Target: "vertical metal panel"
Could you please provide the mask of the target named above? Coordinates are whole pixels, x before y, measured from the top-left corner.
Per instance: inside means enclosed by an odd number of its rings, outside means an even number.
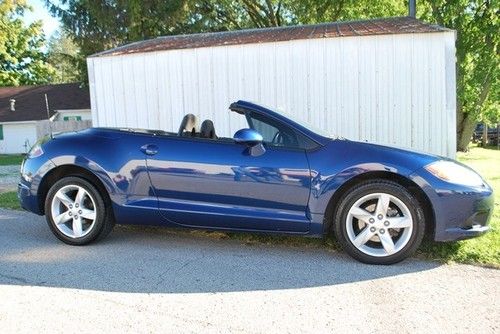
[[[357,140],[366,140],[380,143],[413,148],[454,157],[455,143],[455,109],[454,36],[452,32],[428,34],[392,35],[285,41],[275,43],[251,44],[166,51],[88,59],[89,77],[94,124],[98,126],[121,126],[155,128],[172,131],[177,130],[183,116],[188,113],[196,114],[200,120],[210,119],[214,121],[218,135],[228,137],[246,124],[242,118],[227,111],[228,104],[239,99],[252,100],[284,111],[338,135]]]
[[[307,100],[308,112],[308,121],[312,123],[320,125],[321,127],[325,127],[324,121],[325,107],[325,70],[324,72],[325,64],[325,44],[325,39],[308,40],[308,54],[307,58],[308,62],[307,67],[308,72],[307,76],[308,84]]]
[[[164,79],[170,82],[171,95],[170,108],[163,112],[170,112],[171,116],[171,123],[163,130],[177,131],[184,115],[188,113],[192,113],[194,111],[186,108],[184,101],[184,90],[182,76],[183,78],[183,69],[181,61],[183,56],[182,51],[175,51],[170,53],[167,59],[169,67],[169,71],[170,77]]]
[[[446,115],[445,122],[447,131],[447,144],[446,142],[447,152],[441,153],[450,157],[455,157],[456,153],[456,108],[456,63],[455,61],[456,57],[455,52],[456,54],[455,43],[456,37],[455,33],[449,33],[443,36],[445,47],[445,95]]]
[[[127,114],[125,104],[125,98],[126,92],[124,84],[122,64],[122,59],[116,59],[116,61],[112,61],[110,65],[111,66],[112,76],[109,80],[112,80],[113,90],[113,104],[115,116],[115,125],[127,126]]]
[[[342,66],[341,70],[342,74],[341,91],[343,101],[340,118],[340,134],[348,138],[353,138],[360,139],[359,131],[360,123],[359,96],[365,92],[359,92],[359,66],[366,59],[359,59],[359,47],[360,39],[358,38],[348,37],[350,38],[342,38],[342,51],[340,59]]]
[[[147,120],[148,128],[153,128],[158,129],[160,124],[159,117],[160,119],[159,110],[159,96],[157,92],[158,88],[158,83],[157,79],[158,71],[157,57],[153,53],[149,60],[147,61],[151,62],[150,66],[143,62],[144,73],[143,73],[146,79],[145,82],[144,99],[144,103],[142,107],[144,108],[143,113],[144,117],[148,119]]]
[[[373,84],[377,81],[376,50],[377,45],[375,39],[370,39],[360,43],[358,57],[357,61],[359,65],[358,82],[358,89],[362,92],[359,96],[359,108],[358,112],[361,116],[361,120],[357,124],[359,131],[359,138],[362,140],[372,141],[376,140],[377,130],[377,99],[376,92],[377,86]],[[373,55],[369,57],[366,57],[367,54]]]
[[[93,124],[99,124],[98,119],[98,115],[100,114],[97,109],[98,106],[96,96],[96,86],[95,82],[94,65],[94,59],[92,58],[88,58],[86,64],[87,62],[87,68],[89,80],[89,90],[91,98],[91,109],[93,112],[91,113],[92,117],[92,120]]]
[[[137,108],[136,97],[135,81],[134,73],[133,69],[134,63],[133,64],[134,57],[121,57],[121,75],[123,76],[124,102],[124,109],[125,117],[119,119],[116,124],[106,124],[106,126],[114,126],[139,127],[139,123],[138,118],[140,118],[142,110]]]
[[[394,86],[390,88],[395,90],[393,105],[393,112],[391,120],[395,127],[395,137],[390,144],[406,147],[412,147],[411,135],[412,129],[412,100],[411,96],[413,87],[411,78],[412,74],[412,40],[404,36],[393,36],[394,70]]]

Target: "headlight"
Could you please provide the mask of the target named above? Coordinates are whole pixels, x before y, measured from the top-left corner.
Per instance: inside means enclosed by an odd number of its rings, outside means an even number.
[[[28,158],[35,158],[41,156],[44,152],[40,144],[35,144],[31,149],[28,154]]]
[[[483,185],[483,180],[478,174],[471,170],[454,162],[450,161],[441,160],[430,164],[425,167],[425,169],[435,176],[442,180],[452,183],[464,185],[469,186],[479,186]]]

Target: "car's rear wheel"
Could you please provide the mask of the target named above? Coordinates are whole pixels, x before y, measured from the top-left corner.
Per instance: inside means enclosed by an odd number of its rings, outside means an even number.
[[[114,225],[111,212],[111,208],[106,205],[103,197],[95,186],[83,178],[71,176],[63,178],[54,184],[48,192],[45,203],[45,211],[46,219],[52,231],[59,239],[68,244],[75,245],[82,245],[87,244],[99,238],[105,237],[112,229]]]
[[[335,215],[335,234],[338,241],[349,255],[362,262],[372,264],[392,264],[401,261],[409,256],[417,249],[421,242],[425,231],[425,223],[423,210],[418,200],[405,188],[397,183],[384,180],[371,180],[359,184],[346,193],[339,202]]]

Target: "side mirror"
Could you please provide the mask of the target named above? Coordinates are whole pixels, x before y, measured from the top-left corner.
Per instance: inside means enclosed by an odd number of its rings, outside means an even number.
[[[252,129],[244,128],[246,129],[241,129],[236,132],[233,137],[236,143],[244,144],[250,147],[253,147],[258,145],[262,143],[263,139],[262,135],[260,134],[256,131]]]

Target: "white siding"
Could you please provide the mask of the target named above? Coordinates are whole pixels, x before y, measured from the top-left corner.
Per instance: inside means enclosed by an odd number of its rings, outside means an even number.
[[[429,152],[454,157],[455,150],[455,52],[453,31],[437,33],[315,39],[166,51],[116,56],[89,58],[88,64],[94,126],[139,127],[176,131],[183,116],[188,113],[196,114],[201,121],[207,118],[212,119],[219,135],[230,136],[243,125],[238,118],[228,115],[228,104],[240,99],[248,100],[283,110],[337,135],[352,139],[413,148]]]
[[[0,154],[11,154],[26,153],[30,148],[37,140],[36,131],[36,125],[33,121],[33,123],[3,123],[3,140],[0,140]]]

